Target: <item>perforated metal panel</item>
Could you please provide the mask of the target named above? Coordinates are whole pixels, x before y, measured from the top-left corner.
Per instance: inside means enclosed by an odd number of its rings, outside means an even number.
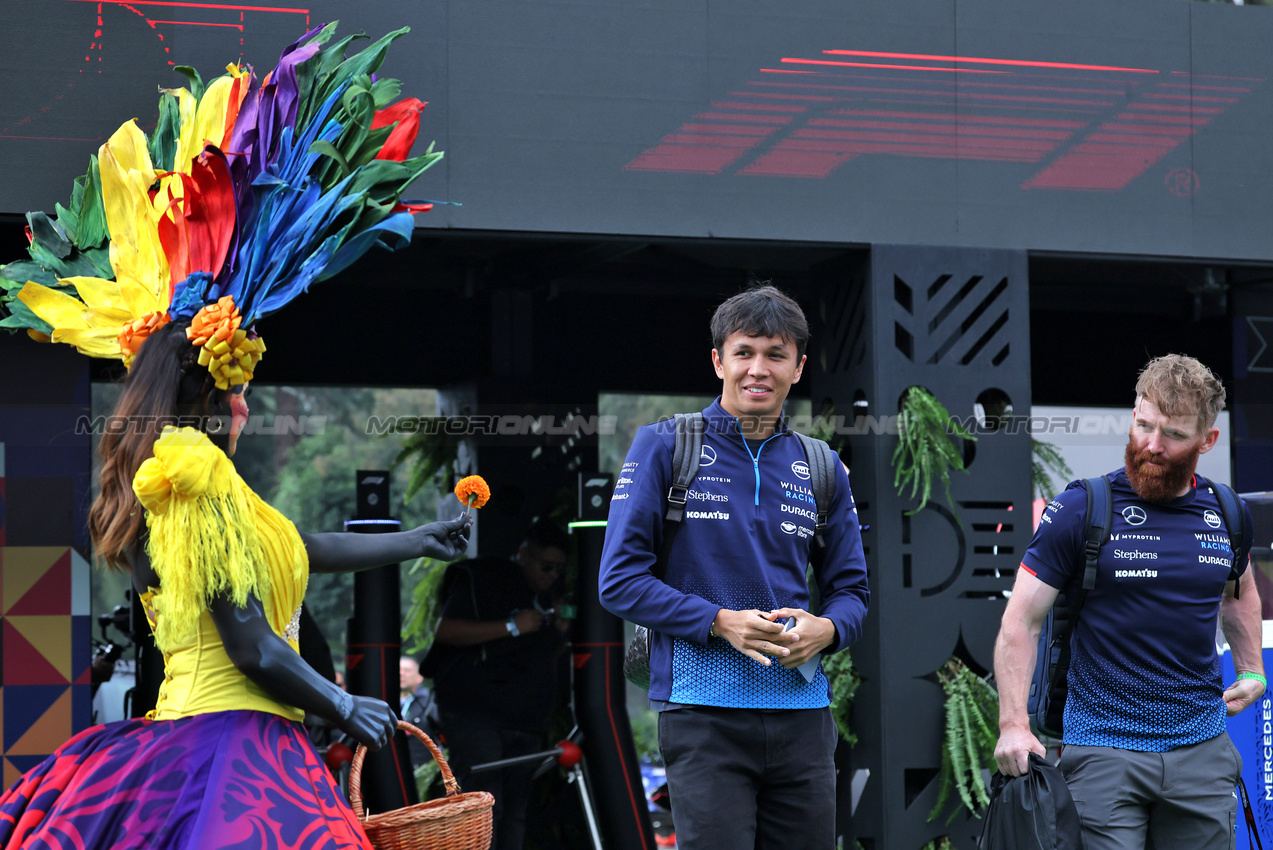
[[[933,837],[949,834],[955,847],[972,848],[980,822],[960,815],[947,827],[944,815],[931,823],[926,819],[936,800],[944,724],[944,696],[934,672],[954,653],[980,672],[992,668],[993,643],[1016,566],[1031,534],[1031,442],[1026,422],[1030,405],[1030,382],[1027,266],[1025,252],[875,245],[867,262],[827,268],[821,286],[811,388],[816,401],[830,401],[838,414],[859,414],[847,436],[853,488],[864,530],[873,601],[863,637],[851,652],[865,679],[855,699],[854,723],[860,742],[852,754],[852,768],[871,770],[850,832],[869,850],[916,850]],[[899,401],[909,387],[926,387],[958,420],[977,427],[978,439],[971,445],[956,437],[969,471],[950,475],[951,502],[937,484],[925,509],[910,515],[917,501],[897,494],[892,463]],[[997,421],[998,431],[976,423],[977,398],[1010,402],[1012,415]]]

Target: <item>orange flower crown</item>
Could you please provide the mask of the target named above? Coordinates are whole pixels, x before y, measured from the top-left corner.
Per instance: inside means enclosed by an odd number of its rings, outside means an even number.
[[[461,479],[457,484],[454,491],[457,497],[466,507],[471,506],[477,508],[481,508],[489,501],[491,494],[489,486],[481,476],[473,475]]]
[[[152,311],[124,325],[118,337],[118,341],[126,368],[131,369],[132,360],[143,342],[153,333],[167,324],[169,320],[166,311]]]
[[[209,369],[217,388],[224,390],[251,381],[256,367],[266,349],[263,340],[251,330],[239,328],[242,320],[232,296],[227,295],[213,303],[206,305],[197,312],[186,331],[187,338],[196,346],[201,346],[198,362]]]

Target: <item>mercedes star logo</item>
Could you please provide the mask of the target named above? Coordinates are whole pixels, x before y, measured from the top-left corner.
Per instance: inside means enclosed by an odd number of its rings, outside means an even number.
[[[1122,515],[1129,525],[1136,526],[1142,525],[1147,519],[1147,515],[1141,507],[1133,505],[1127,507],[1122,511]]]

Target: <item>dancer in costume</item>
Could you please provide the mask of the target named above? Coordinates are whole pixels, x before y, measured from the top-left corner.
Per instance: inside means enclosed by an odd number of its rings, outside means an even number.
[[[111,566],[128,570],[166,663],[157,706],[147,717],[91,728],[74,737],[0,797],[0,846],[54,848],[370,847],[299,722],[306,711],[322,716],[373,750],[387,743],[396,719],[386,703],[345,693],[309,668],[296,652],[299,615],[309,571],[351,571],[423,556],[451,560],[465,552],[470,521],[463,517],[392,535],[303,534],[246,486],[229,459],[247,416],[246,389],[265,347],[253,326],[308,287],[346,267],[374,244],[398,248],[410,239],[414,206],[398,203],[401,191],[441,154],[407,159],[423,103],[398,101],[398,82],[373,76],[397,32],[345,59],[349,38],[332,43],[334,28],[325,26],[290,46],[262,84],[237,65],[207,87],[191,72],[191,87],[163,93],[158,127],[148,140],[130,120],[101,149],[56,219],[30,213],[31,259],[0,268],[9,315],[0,326],[25,328],[34,338],[72,344],[85,354],[122,359],[130,368],[115,415],[129,423],[102,436],[101,489],[89,516],[96,553]]]

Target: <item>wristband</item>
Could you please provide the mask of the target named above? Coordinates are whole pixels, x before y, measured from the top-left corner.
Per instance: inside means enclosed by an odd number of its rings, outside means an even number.
[[[1250,679],[1258,681],[1265,690],[1267,690],[1267,680],[1265,676],[1254,672],[1242,672],[1237,674],[1237,680]]]
[[[510,616],[505,624],[507,630],[510,636],[516,637],[520,634],[514,618]]]

